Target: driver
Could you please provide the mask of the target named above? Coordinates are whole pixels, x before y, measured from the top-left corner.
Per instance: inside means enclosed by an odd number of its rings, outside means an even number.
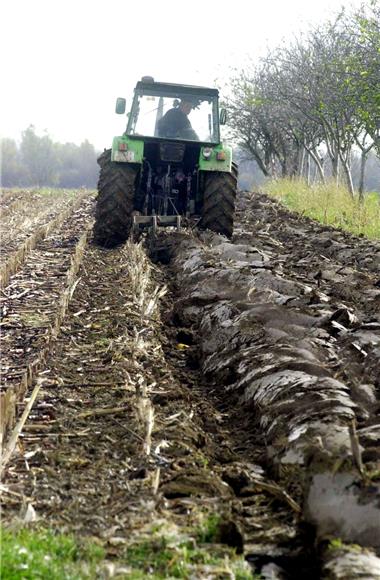
[[[194,102],[192,101],[190,97],[184,97],[177,106],[178,101],[174,103],[174,107],[166,112],[166,113],[158,122],[158,137],[175,138],[179,138],[193,140],[199,140],[199,138],[193,129],[189,120],[188,115],[195,106]]]

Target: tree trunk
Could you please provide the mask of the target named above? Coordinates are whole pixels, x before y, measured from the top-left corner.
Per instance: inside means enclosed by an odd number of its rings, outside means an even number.
[[[277,171],[275,156],[271,155],[270,162],[271,172],[271,176],[275,179],[277,179],[278,176]]]
[[[364,197],[363,193],[364,193],[365,169],[367,158],[367,152],[366,150],[362,150],[361,154],[360,171],[360,178],[358,191],[359,193],[359,198],[360,202],[363,202]]]
[[[299,176],[300,172],[301,171],[299,171],[301,158],[300,153],[300,149],[298,146],[297,149],[292,155],[291,153],[291,161],[290,176],[293,178]]]
[[[248,145],[247,144],[246,149],[252,157],[256,162],[263,173],[265,177],[269,177],[271,174],[270,165],[268,166],[267,160],[265,154],[265,160],[263,160],[261,156],[258,151],[257,151],[252,147]]]
[[[331,158],[332,168],[332,176],[338,186],[339,182],[339,156],[337,155]]]
[[[309,155],[313,160],[318,171],[321,180],[324,185],[325,181],[324,169],[321,162],[316,153],[311,150],[312,149],[307,149]]]
[[[299,158],[298,173],[299,177],[303,177],[304,173],[304,167],[306,152],[305,148],[301,148],[303,149],[299,151]]]
[[[306,157],[305,172],[306,181],[308,186],[310,186],[310,154],[308,153],[306,153]]]
[[[343,171],[345,175],[348,189],[350,194],[353,199],[354,196],[354,188],[353,184],[351,171],[348,160],[344,159],[342,160],[341,158],[343,169]]]
[[[359,199],[361,203],[364,198],[365,171],[367,159],[368,154],[375,145],[375,142],[370,143],[366,148],[366,141],[368,137],[368,133],[365,133],[360,141],[356,136],[355,140],[361,151],[360,168],[360,175],[358,193],[359,191]]]

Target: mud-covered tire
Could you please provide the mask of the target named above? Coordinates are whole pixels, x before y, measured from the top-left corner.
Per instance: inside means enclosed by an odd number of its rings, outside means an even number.
[[[232,162],[232,166],[231,170],[232,174],[236,180],[237,182],[238,178],[238,164],[233,161]]]
[[[126,241],[129,236],[132,224],[132,214],[134,207],[134,201],[136,185],[136,181],[138,173],[138,167],[125,163],[116,163],[111,161],[111,150],[105,150],[98,160],[100,167],[100,172],[98,184],[98,194],[96,202],[95,217],[95,221],[93,229],[93,240],[95,244],[109,248],[114,247]]]
[[[237,188],[237,166],[233,163],[232,173],[218,172],[210,172],[205,174],[202,214],[202,218],[199,225],[203,229],[208,229],[231,238],[233,231],[233,225],[235,210],[235,203]]]

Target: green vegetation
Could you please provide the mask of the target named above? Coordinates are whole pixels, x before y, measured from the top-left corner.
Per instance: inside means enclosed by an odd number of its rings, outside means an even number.
[[[380,238],[380,195],[374,192],[366,195],[362,204],[357,198],[353,198],[345,188],[332,182],[309,187],[303,179],[288,179],[269,180],[263,188],[264,192],[279,200],[288,208],[308,217],[315,219],[324,224],[349,231],[356,235],[363,235],[369,238],[376,239]]]
[[[221,518],[218,514],[198,514],[200,519],[197,525],[186,534],[181,534],[178,528],[163,521],[151,527],[148,538],[144,540],[138,541],[127,547],[123,558],[130,570],[128,577],[134,580],[174,578],[204,577],[221,578],[229,577],[238,580],[246,580],[255,578],[249,565],[242,556],[237,556],[235,550],[225,545],[216,543],[218,535]]]
[[[370,479],[368,480],[375,481],[380,480],[380,469],[374,469],[376,470],[368,471],[367,469],[366,474],[366,476]]]
[[[1,580],[32,580],[41,579],[58,580],[91,579],[95,577],[96,566],[104,557],[104,551],[100,546],[87,542],[78,543],[72,535],[56,534],[48,530],[33,530],[25,528],[15,533],[2,529],[1,538]]]
[[[333,538],[329,543],[328,548],[330,550],[334,550],[341,549],[345,546],[344,545],[343,541],[339,538]]]
[[[362,547],[356,544],[349,544],[345,543],[339,538],[335,538],[330,541],[328,546],[328,550],[332,551],[337,550],[343,550],[347,552],[355,552],[359,553],[363,551]]]
[[[211,577],[216,579],[229,577],[238,580],[246,580],[255,578],[248,563],[231,548],[222,544],[208,543],[214,541],[220,519],[214,515],[206,518],[193,537],[180,533],[177,527],[164,522],[155,524],[144,535],[132,540],[118,551],[118,556],[107,559],[106,549],[88,540],[78,540],[74,536],[62,534],[39,528],[25,528],[14,533],[7,530],[2,530],[1,547],[1,580],[32,580],[49,578],[49,580],[80,580],[109,577],[107,569],[112,566],[113,576],[118,579],[144,580],[146,578],[157,580],[168,578]]]
[[[219,514],[210,514],[199,526],[197,532],[197,537],[200,543],[211,543],[217,541],[218,534],[221,521],[221,518]]]
[[[249,566],[242,558],[235,555],[233,550],[224,546],[215,546],[211,549],[207,546],[197,546],[195,542],[188,539],[179,541],[175,538],[165,537],[158,540],[151,540],[133,545],[127,548],[125,555],[126,562],[131,569],[129,577],[134,580],[142,580],[147,577],[155,579],[174,578],[188,578],[191,574],[197,572],[196,577],[208,577],[212,574],[213,578],[221,578],[230,577],[239,580],[247,580],[253,577]]]

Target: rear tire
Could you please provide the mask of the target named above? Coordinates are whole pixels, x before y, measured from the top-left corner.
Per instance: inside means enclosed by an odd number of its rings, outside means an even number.
[[[208,229],[231,238],[233,231],[233,223],[235,211],[235,203],[237,188],[237,168],[235,164],[232,169],[232,173],[216,172],[207,172],[205,176],[205,183],[202,213],[202,218],[199,225],[203,229]]]
[[[126,241],[129,236],[132,224],[132,214],[134,207],[134,202],[136,183],[138,172],[138,167],[125,163],[117,163],[111,161],[111,149],[104,151],[97,161],[101,168],[99,177],[97,203],[95,213],[95,221],[93,229],[93,242],[101,246],[108,248],[114,247]]]

